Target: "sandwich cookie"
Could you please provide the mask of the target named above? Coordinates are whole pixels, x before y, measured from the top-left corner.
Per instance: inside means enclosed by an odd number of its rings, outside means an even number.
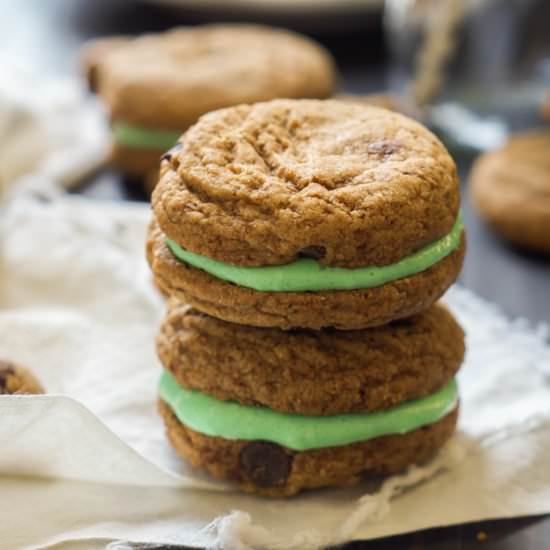
[[[228,323],[211,317],[172,300],[158,340],[159,356],[164,367],[159,388],[159,407],[166,424],[167,434],[177,452],[196,466],[204,468],[216,477],[236,482],[243,490],[269,496],[290,496],[304,489],[356,483],[366,475],[391,474],[429,458],[454,432],[458,410],[458,397],[455,376],[464,356],[463,332],[450,313],[441,306],[435,305],[419,315],[375,329],[350,331],[284,331],[274,328],[258,328]]]
[[[284,97],[298,98],[302,97],[325,98],[333,93],[336,83],[336,70],[332,57],[324,48],[304,36],[285,30],[260,25],[224,24],[175,29],[164,33],[145,35],[134,39],[116,38],[109,42],[104,40],[88,48],[87,58],[94,60],[93,52],[106,53],[99,62],[88,62],[88,70],[94,85],[110,112],[114,142],[112,162],[130,175],[143,176],[158,167],[161,154],[174,145],[180,135],[204,113],[227,106]]]
[[[417,313],[433,304],[455,280],[461,269],[465,248],[462,220],[459,211],[459,185],[455,164],[440,141],[421,125],[399,114],[378,108],[331,100],[276,100],[215,111],[201,118],[164,157],[159,183],[153,195],[154,218],[149,232],[148,257],[157,282],[163,290],[202,311],[228,321],[257,326],[357,329],[380,325]]]

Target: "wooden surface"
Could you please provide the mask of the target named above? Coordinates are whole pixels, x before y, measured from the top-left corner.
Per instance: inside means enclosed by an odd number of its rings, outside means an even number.
[[[74,74],[78,69],[77,58],[79,45],[87,38],[109,34],[132,33],[164,29],[174,25],[206,20],[204,14],[176,12],[129,0],[25,0],[25,2],[4,2],[0,8],[0,47],[2,52],[15,56],[35,69],[51,74]],[[504,244],[480,222],[468,204],[467,175],[472,159],[457,155],[463,183],[463,206],[468,233],[468,254],[461,280],[462,284],[489,300],[499,304],[503,311],[512,316],[522,316],[533,322],[550,322],[550,260],[520,252]],[[479,523],[425,531],[366,543],[358,542],[348,545],[348,549],[443,549],[447,550],[479,548],[492,549],[550,549],[550,518],[543,517]],[[363,25],[353,22],[353,30],[346,29],[346,21],[339,21],[339,31],[317,36],[336,56],[343,75],[342,87],[347,91],[368,92],[383,88],[386,63],[387,59],[379,23],[367,16]],[[79,192],[89,196],[115,199],[145,200],[144,194],[135,187],[123,183],[115,173],[105,171],[86,184]],[[299,29],[311,28],[315,22],[295,20],[285,22]],[[210,13],[210,20],[216,20]]]

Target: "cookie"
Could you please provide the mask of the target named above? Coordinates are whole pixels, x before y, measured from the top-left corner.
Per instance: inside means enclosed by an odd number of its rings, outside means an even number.
[[[29,370],[19,366],[9,361],[0,360],[0,395],[11,394],[39,394],[44,393],[44,389],[36,378]]]
[[[263,327],[275,327],[290,329],[299,327],[317,329],[329,327],[344,330],[360,329],[386,324],[393,320],[407,317],[425,309],[438,300],[456,278],[461,269],[465,252],[465,243],[463,238],[459,248],[435,265],[416,275],[399,279],[377,287],[344,291],[264,292],[229,283],[177,260],[166,244],[162,232],[153,228],[149,235],[147,246],[148,259],[154,274],[156,286],[167,296],[173,296],[211,315],[231,322]]]
[[[235,401],[248,406],[264,406],[276,411],[312,415],[331,415],[340,413],[373,411],[390,408],[401,402],[426,396],[448,383],[459,369],[464,355],[464,336],[461,328],[447,309],[437,304],[418,315],[369,330],[343,331],[332,330],[314,331],[310,330],[282,331],[276,328],[258,328],[226,322],[206,315],[188,306],[172,300],[157,340],[158,355],[165,369],[171,373],[182,387],[199,391],[221,400]]]
[[[261,326],[356,329],[383,324],[419,312],[435,302],[458,276],[464,253],[463,227],[459,213],[459,189],[456,167],[443,145],[427,130],[407,117],[382,109],[331,100],[277,100],[225,109],[206,115],[184,135],[178,146],[165,156],[153,201],[155,217],[148,238],[148,258],[160,288],[205,312],[228,321]]]
[[[336,70],[331,55],[319,45],[308,38],[289,31],[258,25],[234,25],[226,24],[174,29],[165,33],[145,35],[129,41],[120,47],[113,48],[95,68],[97,89],[110,111],[114,136],[113,162],[122,169],[135,175],[144,175],[150,170],[158,167],[160,155],[175,143],[180,135],[203,114],[223,107],[281,97],[303,97],[324,98],[332,95],[336,81]]]
[[[550,253],[550,155],[550,131],[538,131],[513,136],[507,145],[496,151],[484,154],[474,164],[470,177],[470,194],[472,202],[482,218],[494,228],[502,237],[519,246],[544,253]]]
[[[176,416],[173,410],[164,400],[159,400],[159,409],[165,423],[168,437],[177,453],[196,467],[204,468],[214,477],[235,482],[243,491],[271,497],[291,496],[303,490],[331,486],[341,487],[355,484],[363,479],[398,473],[410,466],[428,460],[449,439],[455,430],[459,406],[451,404],[451,411],[446,411],[436,420],[401,434],[390,434],[336,446],[298,450],[271,441],[234,439],[206,435],[181,422]]]

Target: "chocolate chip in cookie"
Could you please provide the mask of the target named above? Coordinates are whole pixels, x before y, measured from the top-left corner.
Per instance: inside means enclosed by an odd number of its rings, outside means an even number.
[[[322,246],[311,245],[302,249],[299,253],[300,258],[301,257],[315,259],[321,259],[325,256],[326,252],[326,248]]]
[[[292,459],[280,446],[273,443],[261,441],[254,441],[245,445],[241,451],[240,456],[240,463],[243,472],[249,480],[261,487],[272,487],[284,483],[290,474]]]

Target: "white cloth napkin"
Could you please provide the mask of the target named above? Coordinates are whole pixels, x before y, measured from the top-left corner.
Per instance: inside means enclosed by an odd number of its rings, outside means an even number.
[[[0,197],[25,189],[49,194],[59,189],[71,187],[99,167],[105,159],[110,141],[107,120],[97,99],[88,94],[82,79],[70,78],[53,78],[38,74],[23,67],[18,61],[2,56],[0,60]]]
[[[154,352],[154,339],[163,311],[163,302],[152,285],[143,250],[145,227],[150,215],[148,208],[136,205],[114,205],[64,198],[49,204],[20,199],[10,204],[0,222],[0,355],[30,367],[45,384],[49,396],[0,396],[0,550],[53,547],[67,549],[128,549],[134,547],[130,541],[230,548],[308,549],[355,539],[366,539],[462,522],[550,512],[550,350],[546,328],[508,321],[492,306],[463,289],[453,288],[445,298],[467,330],[468,356],[459,378],[462,395],[460,431],[431,464],[389,479],[381,486],[311,492],[290,500],[271,500],[243,495],[178,461],[164,437],[162,424],[155,410],[155,387],[161,369]]]

